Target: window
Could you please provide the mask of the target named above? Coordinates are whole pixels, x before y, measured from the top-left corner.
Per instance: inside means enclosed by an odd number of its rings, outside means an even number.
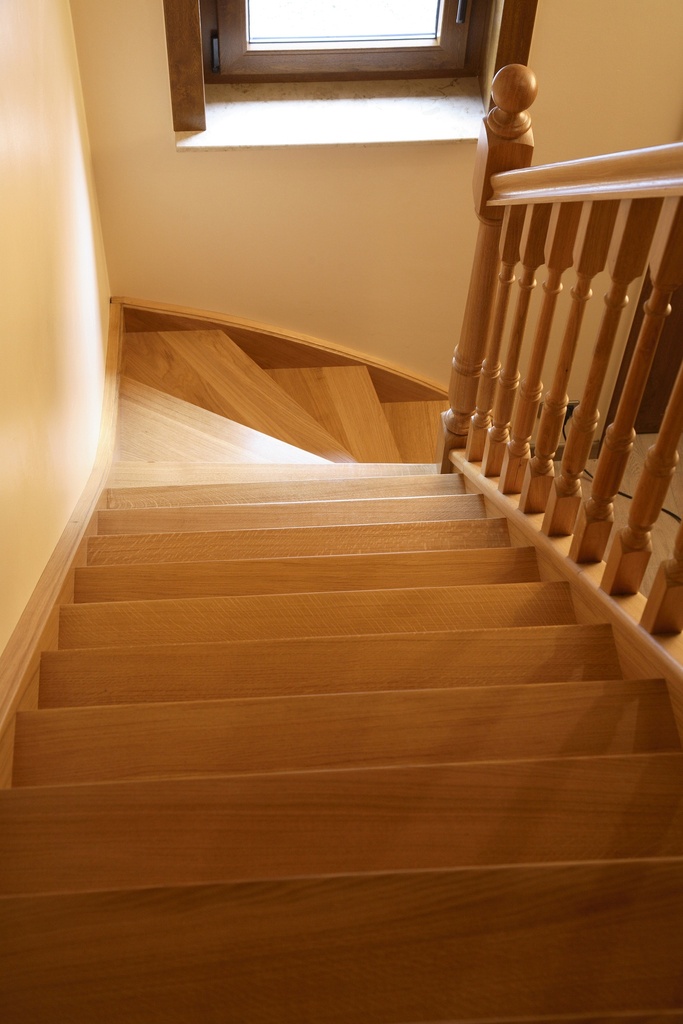
[[[478,76],[483,96],[488,96],[492,74],[505,64],[527,62],[538,0],[466,0],[440,0],[437,10],[438,28],[430,39],[398,40],[363,40],[371,46],[349,46],[350,39],[325,40],[321,46],[312,46],[310,39],[304,42],[282,41],[276,45],[247,40],[248,17],[245,0],[163,0],[168,54],[174,131],[202,131],[206,128],[204,83],[310,80],[453,77]],[[317,0],[305,0],[313,9],[330,5]],[[279,0],[283,8],[296,0]]]
[[[202,0],[205,81],[213,83],[228,82],[434,77],[447,77],[475,73],[489,2],[485,0],[350,0],[329,4],[299,0]]]

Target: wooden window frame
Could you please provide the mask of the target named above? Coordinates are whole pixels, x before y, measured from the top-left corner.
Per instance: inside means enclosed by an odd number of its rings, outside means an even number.
[[[331,49],[319,50],[246,50],[245,0],[164,0],[164,6],[174,131],[200,131],[206,129],[204,83],[272,81],[353,80],[478,76],[483,92],[488,94],[492,74],[506,63],[526,63],[538,0],[504,0],[496,54],[486,52],[489,18],[494,0],[469,0],[465,24],[466,36],[458,31],[452,44],[402,48],[381,47],[360,51]],[[221,54],[221,73],[212,72],[212,37],[217,34]],[[455,19],[458,0],[445,0],[444,19],[449,26]],[[360,66],[354,70],[339,61],[350,54]],[[411,66],[416,50],[427,66]],[[324,55],[328,66],[321,70],[320,57]],[[302,71],[298,62],[303,59],[309,61]],[[221,29],[219,9],[224,16]],[[264,57],[269,66],[264,70]],[[404,65],[396,66],[397,59]]]
[[[438,42],[412,45],[387,45],[364,47],[323,46],[272,47],[249,44],[247,37],[246,0],[210,0],[202,3],[203,36],[206,43],[206,31],[217,34],[220,56],[220,73],[213,72],[211,66],[211,50],[205,46],[204,72],[206,82],[217,83],[356,80],[419,77],[450,77],[469,73],[468,61],[480,48],[484,25],[473,10],[486,7],[489,0],[468,0],[466,17],[462,25],[456,22],[459,0],[443,0],[442,24]],[[470,23],[476,38],[468,50]]]

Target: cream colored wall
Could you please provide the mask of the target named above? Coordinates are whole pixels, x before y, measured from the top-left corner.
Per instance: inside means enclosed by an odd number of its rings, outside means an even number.
[[[5,645],[75,505],[91,470],[99,428],[109,291],[91,177],[90,160],[68,0],[3,0],[0,10],[0,268],[2,298],[0,306],[0,652]]]
[[[114,293],[217,310],[317,336],[329,342],[364,351],[445,383],[469,274],[476,224],[471,212],[470,189],[474,144],[460,144],[175,153],[171,128],[161,0],[72,0],[112,287]],[[532,57],[542,89],[535,107],[539,160],[552,160],[677,138],[683,113],[680,51],[683,5],[676,0],[651,0],[644,14],[642,0],[540,0],[537,32]]]

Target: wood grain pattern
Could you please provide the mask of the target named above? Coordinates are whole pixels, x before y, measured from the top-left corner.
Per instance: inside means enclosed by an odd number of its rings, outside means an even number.
[[[477,389],[492,318],[500,259],[499,240],[504,212],[488,207],[491,190],[491,175],[502,170],[528,166],[533,156],[533,138],[528,108],[534,101],[537,91],[536,80],[532,71],[521,65],[511,65],[497,72],[492,85],[493,105],[482,125],[475,161],[473,188],[475,209],[479,222],[477,245],[473,260],[467,299],[458,344],[453,356],[449,393],[450,408],[444,420],[447,433],[444,437],[442,471],[447,472],[447,452],[454,448],[464,447],[476,401]]]
[[[197,561],[246,557],[255,558],[281,557],[283,553],[293,556],[420,550],[453,550],[462,548],[508,545],[509,539],[506,520],[499,518],[439,522],[393,523],[365,526],[332,526],[283,529],[239,530],[217,532],[127,535],[90,538],[87,561],[92,565],[161,562]]]
[[[126,342],[124,370],[127,377],[295,446],[336,461],[352,461],[351,453],[281,388],[222,331],[134,333]]]
[[[665,145],[526,168],[493,175],[490,203],[494,206],[532,202],[558,202],[564,200],[585,200],[645,198],[680,195],[683,191],[683,143]]]
[[[430,475],[434,474],[434,464],[321,463],[310,466],[303,464],[236,464],[165,462],[120,461],[113,465],[107,483],[109,488],[125,488],[163,486],[185,486],[282,481],[343,480],[362,478]]]
[[[122,643],[135,645],[299,637],[471,629],[493,620],[503,626],[564,624],[576,621],[567,583],[519,583],[491,586],[364,591],[125,602],[66,606],[61,609],[59,648],[115,646]]]
[[[390,498],[250,504],[169,508],[119,509],[103,510],[98,517],[99,535],[199,532],[207,531],[321,527],[339,525],[364,525],[388,523],[465,520],[485,517],[485,510],[480,495],[451,495]]]
[[[475,586],[483,584],[538,581],[540,577],[533,548],[510,547],[454,551],[386,553],[259,560],[245,560],[91,567],[76,570],[74,602],[162,599],[166,598],[266,594],[439,586]]]
[[[271,378],[350,452],[357,461],[402,462],[401,456],[366,367],[321,367],[268,370]]]
[[[533,343],[525,373],[520,385],[510,430],[510,438],[503,457],[499,480],[499,489],[505,494],[521,492],[525,472],[530,456],[530,446],[543,388],[541,377],[550,338],[558,296],[562,289],[561,276],[573,263],[573,251],[581,214],[581,205],[567,203],[554,206],[550,218],[545,248],[545,263],[548,275],[543,287],[544,296],[535,331]]]
[[[269,502],[275,503],[366,498],[397,497],[465,493],[462,477],[456,473],[447,476],[434,474],[428,475],[303,481],[253,482],[156,487],[110,488],[107,494],[107,508],[119,508],[168,507]]]
[[[526,516],[514,507],[514,502],[500,494],[494,484],[481,476],[477,467],[463,461],[455,452],[451,454],[454,464],[466,478],[466,485],[482,492],[492,513],[506,511],[510,533],[514,543],[536,545],[542,577],[548,579],[562,579],[570,583],[578,622],[609,622],[613,627],[621,661],[626,677],[644,677],[655,675],[665,678],[673,693],[683,693],[683,639],[677,635],[652,638],[639,625],[645,604],[642,594],[611,599],[600,590],[602,567],[579,567],[568,556],[569,543],[566,538],[551,538],[540,532],[541,517]],[[679,731],[683,737],[683,719],[678,719]]]
[[[316,338],[281,330],[265,324],[234,317],[225,314],[170,304],[145,302],[128,297],[118,299],[124,306],[126,332],[168,330],[223,329],[261,368],[272,369],[278,368],[347,365],[366,365],[381,402],[439,400],[445,398],[445,390],[435,382],[409,375],[397,368],[354,352],[330,345]]]
[[[383,403],[382,408],[391,429],[403,461],[408,462],[436,461],[436,452],[441,424],[441,416],[448,408],[448,402],[444,400],[427,402],[401,402]]]
[[[615,754],[656,751],[680,751],[681,747],[666,687],[662,680],[564,683],[495,687],[482,687],[185,702],[45,710],[17,713],[13,786],[61,785],[145,779],[444,763]],[[683,843],[683,776],[677,772],[671,787],[681,805]],[[492,808],[486,816],[489,824],[497,818]],[[552,828],[552,812],[543,819]]]
[[[0,901],[0,971],[4,1011],[11,1020],[98,1020],[98,1024],[180,1022],[200,1016],[203,1024],[225,1024],[227,1006],[233,1020],[267,1024],[346,1024],[353,1019],[375,1024],[385,1021],[437,1021],[573,1014],[609,1015],[631,1006],[673,1010],[680,1008],[680,929],[683,918],[683,862],[679,859],[479,868],[319,878],[84,894],[5,898]]]
[[[164,0],[164,14],[174,132],[205,131],[206,125],[204,83],[199,6],[196,0]]]
[[[602,625],[566,625],[538,627],[515,627],[444,633],[390,635],[161,646],[132,650],[125,648],[44,652],[41,663],[39,706],[44,708],[161,701],[204,700],[391,689],[503,685],[510,681],[513,664],[515,683],[533,683],[620,679],[622,674],[610,627]]]
[[[138,382],[125,378],[121,383],[118,432],[119,456],[125,460],[156,460],[217,462],[306,463],[319,463],[327,461],[321,457],[181,400],[165,394]]]
[[[470,461],[482,461],[488,429],[492,423],[493,402],[501,369],[500,356],[512,285],[515,279],[515,268],[520,259],[520,248],[527,207],[507,207],[504,212],[500,242],[500,266],[490,333],[478,385],[475,410],[472,417],[465,450],[465,457]]]

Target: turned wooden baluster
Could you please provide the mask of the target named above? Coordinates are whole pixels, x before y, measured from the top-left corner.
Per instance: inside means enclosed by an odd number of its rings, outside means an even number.
[[[677,448],[683,429],[683,365],[679,371],[655,444],[649,450],[630,506],[628,526],[619,531],[615,537],[607,561],[600,587],[610,594],[632,594],[638,591],[652,552],[651,531],[661,511],[679,459]]]
[[[569,422],[569,429],[559,476],[554,480],[542,526],[543,533],[550,536],[567,535],[572,533],[581,501],[581,477],[589,457],[599,418],[598,403],[622,313],[628,302],[627,290],[631,282],[643,274],[662,203],[662,199],[635,199],[621,202],[607,263],[611,278],[611,287],[604,297],[605,307],[583,395]]]
[[[491,477],[500,475],[506,445],[509,439],[510,423],[520,377],[518,366],[521,348],[524,338],[531,295],[536,283],[535,273],[544,260],[544,249],[552,208],[551,204],[538,204],[531,208],[530,216],[526,219],[521,242],[522,254],[522,272],[518,281],[520,290],[512,325],[508,347],[500,373],[496,390],[491,426],[487,433],[482,461],[481,471],[484,476]]]
[[[681,632],[683,628],[683,523],[677,532],[672,559],[663,561],[658,570],[641,619],[641,626],[652,634]]]
[[[470,461],[481,461],[488,429],[490,425],[494,391],[501,367],[499,358],[512,283],[515,279],[515,268],[520,259],[520,245],[526,210],[526,206],[510,206],[505,209],[501,239],[501,268],[498,277],[498,286],[487,354],[483,364],[479,380],[475,413],[472,418],[464,456]]]
[[[520,493],[530,453],[530,443],[542,393],[541,374],[546,353],[557,299],[562,289],[561,276],[572,265],[573,249],[582,208],[582,203],[565,203],[554,205],[551,215],[546,245],[546,265],[548,269],[548,278],[544,285],[544,299],[538,322],[531,355],[525,376],[520,387],[509,441],[504,454],[499,481],[499,490],[503,493]]]
[[[443,472],[450,472],[448,455],[451,450],[464,447],[475,407],[478,382],[491,323],[499,262],[498,246],[504,209],[486,207],[492,193],[490,181],[493,174],[529,166],[534,151],[530,117],[526,108],[532,104],[537,92],[536,79],[532,72],[524,65],[509,65],[497,72],[492,87],[494,105],[484,120],[478,146],[474,174],[475,210],[480,223],[467,300],[459,342],[454,353],[449,391],[450,408],[444,417],[437,459]]]
[[[576,270],[577,280],[571,291],[571,306],[552,384],[545,397],[535,445],[535,454],[527,464],[518,507],[525,513],[545,511],[554,476],[554,457],[560,441],[568,401],[567,388],[586,306],[592,294],[591,283],[594,276],[604,269],[619,205],[618,201],[597,201],[584,205],[575,243],[573,264]]]
[[[669,301],[674,290],[680,286],[683,275],[683,199],[677,197],[664,200],[650,258],[650,273],[653,285],[652,292],[644,307],[645,314],[613,424],[608,427],[592,486],[591,497],[580,506],[569,554],[576,562],[600,561],[604,554],[613,523],[613,501],[619,489],[635,436],[634,425],[665,319],[670,312]]]

